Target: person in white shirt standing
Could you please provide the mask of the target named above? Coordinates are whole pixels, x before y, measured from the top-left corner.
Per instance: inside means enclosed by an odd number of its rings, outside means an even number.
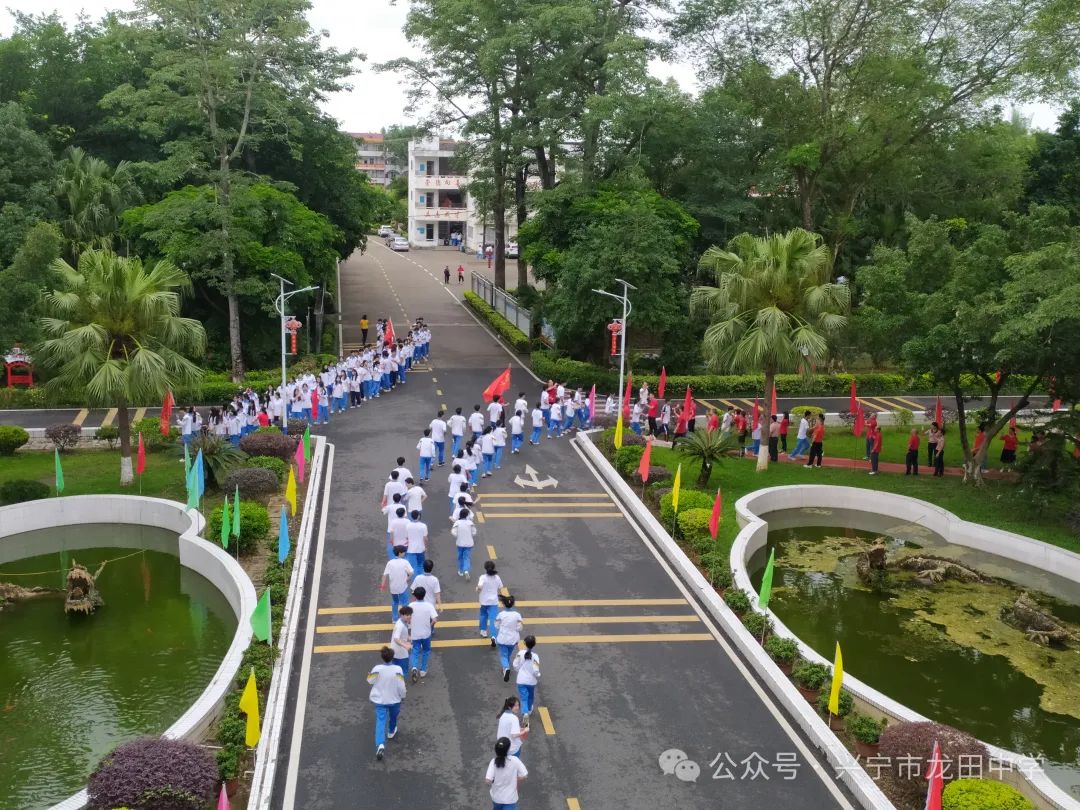
[[[410,605],[413,611],[411,625],[411,638],[413,646],[411,652],[411,679],[415,683],[419,677],[426,677],[431,651],[431,638],[438,614],[433,606],[425,600],[426,592],[424,588],[420,587],[413,590],[413,601]]]
[[[455,409],[455,414],[450,417],[448,421],[448,425],[451,431],[452,441],[451,454],[451,458],[456,458],[463,442],[464,432],[467,422],[465,418],[461,413],[462,409],[459,407]]]
[[[409,603],[409,580],[413,573],[412,566],[405,558],[406,547],[398,546],[394,548],[395,557],[386,563],[379,586],[380,592],[389,588],[392,602],[392,621],[398,621],[399,609]]]
[[[467,581],[470,579],[471,555],[475,542],[476,527],[472,520],[468,509],[458,509],[457,517],[451,529],[451,533],[455,538],[455,542],[457,553],[457,565],[458,575],[462,577]]]
[[[429,481],[437,444],[432,439],[432,430],[429,428],[424,430],[423,435],[418,442],[417,449],[419,452],[419,475],[421,481]]]
[[[525,648],[517,651],[513,664],[513,668],[517,673],[516,682],[521,702],[523,728],[529,728],[529,718],[532,710],[535,705],[535,690],[540,676],[539,657],[534,650],[536,643],[535,635],[528,635],[523,640]]]
[[[538,446],[540,443],[541,434],[545,423],[543,412],[538,402],[530,414],[531,433],[530,444]]]
[[[434,443],[435,449],[437,453],[437,463],[439,467],[444,466],[445,462],[445,437],[448,426],[444,418],[445,411],[439,410],[436,417],[429,425],[430,435]]]
[[[520,633],[523,627],[523,620],[520,613],[514,610],[515,598],[511,595],[500,595],[499,599],[505,608],[497,614],[495,621],[497,632],[496,643],[500,653],[504,682],[509,682],[512,660],[515,649],[520,639]]]
[[[415,576],[412,583],[411,587],[414,591],[418,588],[423,588],[425,592],[425,600],[439,611],[441,608],[441,585],[438,577],[433,574],[434,562],[428,558],[423,565],[423,573]]]
[[[489,763],[485,779],[490,788],[489,793],[493,803],[493,810],[515,810],[519,797],[519,783],[529,775],[527,769],[518,757],[510,754],[511,740],[504,737],[497,741],[494,748],[495,756]]]
[[[524,442],[524,410],[519,408],[510,419],[511,445],[511,454],[518,454]]]
[[[385,741],[393,738],[397,733],[401,703],[406,694],[406,684],[400,668],[392,663],[393,651],[388,647],[383,647],[380,653],[383,663],[375,666],[366,678],[371,687],[370,700],[375,706],[375,731],[376,759],[382,760],[385,753]]]

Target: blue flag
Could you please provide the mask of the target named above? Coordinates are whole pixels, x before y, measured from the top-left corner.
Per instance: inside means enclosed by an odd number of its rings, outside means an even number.
[[[205,474],[203,456],[202,450],[200,449],[197,454],[194,464],[196,470],[198,491],[198,496],[200,499],[204,496],[205,490]]]
[[[279,563],[284,563],[290,551],[290,542],[286,509],[282,504],[280,519],[279,540],[278,553]]]

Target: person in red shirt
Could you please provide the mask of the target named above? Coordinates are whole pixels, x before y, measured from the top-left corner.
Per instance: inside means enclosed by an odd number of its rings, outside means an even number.
[[[735,430],[738,440],[740,453],[740,457],[744,456],[745,452],[745,447],[747,436],[747,421],[742,409],[736,409],[734,419]]]
[[[815,466],[819,468],[822,466],[823,456],[823,443],[825,432],[824,415],[819,415],[812,432],[812,441],[808,461],[805,467],[809,468]],[[816,465],[814,462],[816,457]]]
[[[784,412],[780,421],[779,434],[780,445],[782,452],[787,453],[787,437],[790,424],[789,412]]]
[[[876,414],[868,412],[866,415],[867,419],[866,423],[865,456],[865,460],[869,460],[872,452],[873,439],[872,437],[877,427],[877,423]]]
[[[265,407],[263,407],[257,417],[260,427],[264,428],[270,426],[270,418]]]
[[[1016,462],[1016,452],[1019,442],[1015,427],[1010,427],[1006,435],[1002,438],[1003,446],[1000,457],[1001,464],[1010,465]]]
[[[975,437],[973,451],[973,460],[978,458],[980,452],[983,448],[986,442],[986,424],[984,423],[979,425],[978,430]],[[984,473],[988,468],[986,456],[981,459],[980,466]]]
[[[706,429],[710,432],[714,430],[718,430],[720,425],[720,419],[715,409],[710,409],[707,420]]]
[[[870,458],[871,468],[870,475],[876,475],[878,471],[879,458],[882,446],[883,437],[881,429],[875,423],[871,429],[868,439],[870,442]]]
[[[912,429],[908,440],[905,464],[905,475],[918,475],[920,439],[918,429]]]
[[[648,405],[647,418],[649,427],[650,435],[656,436],[658,427],[657,422],[660,407],[659,402],[655,396],[650,396]]]

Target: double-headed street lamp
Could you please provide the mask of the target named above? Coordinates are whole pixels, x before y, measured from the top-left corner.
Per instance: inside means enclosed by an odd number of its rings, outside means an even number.
[[[629,290],[636,290],[636,287],[621,279],[614,279],[623,286],[623,292],[621,296],[603,290],[593,289],[592,292],[609,297],[621,302],[623,307],[623,314],[620,333],[621,337],[619,376],[619,413],[622,413],[624,405],[624,387],[623,383],[626,352],[626,341],[628,322],[628,317],[632,308],[628,296]]]
[[[286,315],[285,305],[288,299],[295,295],[319,289],[318,285],[310,286],[285,293],[285,285],[293,286],[292,282],[272,272],[271,275],[279,280],[280,294],[275,300],[275,306],[280,316],[281,346],[281,396],[285,397],[286,385]]]

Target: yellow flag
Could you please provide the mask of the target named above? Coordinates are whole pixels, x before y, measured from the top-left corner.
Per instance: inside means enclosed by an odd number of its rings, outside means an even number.
[[[286,501],[290,504],[291,510],[291,516],[295,516],[296,512],[296,493],[297,485],[293,467],[290,464],[288,479],[285,494]]]
[[[623,445],[623,424],[621,412],[617,418],[617,423],[615,428],[614,441],[614,447],[617,449],[621,449]]]
[[[255,747],[261,737],[258,695],[253,667],[239,702],[239,707],[247,716],[245,743],[248,747]]]
[[[839,716],[839,697],[842,685],[843,675],[843,667],[840,644],[837,641],[836,646],[833,677],[828,707],[829,711],[834,715]]]
[[[678,506],[681,481],[681,462],[678,466],[672,489],[672,507],[674,512],[678,513]]]

